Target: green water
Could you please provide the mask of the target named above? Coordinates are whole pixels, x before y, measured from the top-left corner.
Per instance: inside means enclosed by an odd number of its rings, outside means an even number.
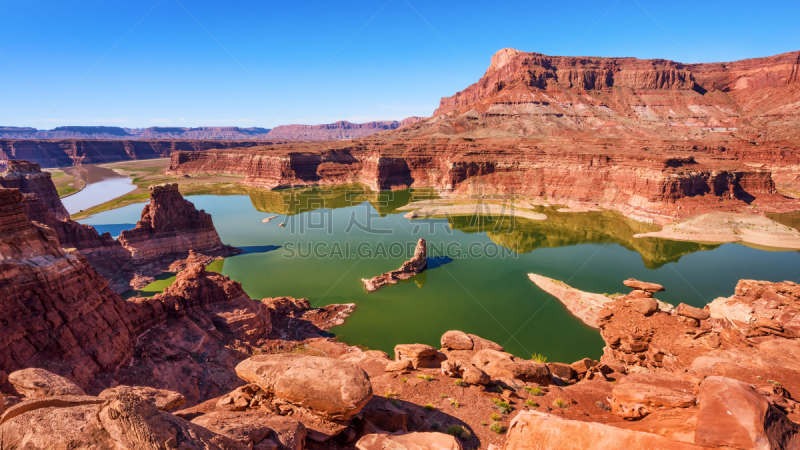
[[[410,192],[374,193],[353,185],[349,190],[307,190],[293,193],[252,190],[249,195],[223,196],[203,195],[190,197],[197,207],[210,213],[224,243],[245,249],[248,253],[225,259],[220,272],[240,282],[252,298],[287,296],[308,298],[315,307],[335,303],[357,303],[358,307],[345,324],[331,330],[341,341],[391,353],[395,344],[420,342],[438,347],[441,333],[455,328],[493,340],[518,356],[529,358],[532,353],[541,353],[553,361],[573,361],[583,357],[599,358],[604,344],[598,333],[570,315],[561,303],[536,287],[527,277],[529,271],[568,282],[578,289],[602,293],[628,292],[621,281],[630,277],[663,284],[668,291],[659,294],[659,299],[676,304],[680,302],[701,306],[719,296],[731,296],[738,279],[749,278],[774,281],[797,280],[800,276],[800,253],[793,251],[764,251],[735,244],[713,245],[631,237],[635,234],[656,229],[612,212],[559,213],[549,207],[540,209],[549,219],[540,221],[461,217],[411,221],[395,210],[413,198]],[[427,239],[431,268],[408,281],[368,294],[360,281],[399,267],[409,257],[418,238]],[[96,225],[136,223],[143,205],[132,205],[103,213],[81,222]],[[351,216],[374,230],[391,230],[394,234],[374,234],[351,225]],[[369,246],[375,257],[358,257],[358,245]],[[269,224],[260,220],[278,214]],[[481,251],[469,255],[470,246]],[[164,286],[147,286],[152,292]]]

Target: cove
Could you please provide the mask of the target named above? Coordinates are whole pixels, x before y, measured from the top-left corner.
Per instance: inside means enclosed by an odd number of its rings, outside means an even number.
[[[126,194],[137,187],[131,183],[130,177],[120,175],[111,169],[96,165],[82,165],[62,169],[74,176],[81,177],[87,185],[81,191],[63,198],[62,202],[69,213],[74,214]]]
[[[396,209],[418,198],[410,191],[372,192],[360,186],[279,191],[249,190],[249,195],[199,195],[188,198],[211,215],[224,243],[245,249],[249,252],[220,261],[213,268],[239,282],[253,299],[282,296],[308,298],[313,306],[341,303],[357,303],[357,308],[344,324],[331,330],[341,342],[392,353],[396,343],[423,343],[439,347],[439,338],[446,330],[457,329],[495,341],[517,356],[529,358],[533,352],[543,354],[551,361],[571,362],[584,357],[599,358],[604,344],[597,331],[586,326],[568,312],[560,302],[539,289],[526,276],[530,272],[565,281],[578,289],[602,293],[628,292],[621,281],[631,277],[664,285],[667,291],[656,296],[663,301],[701,306],[718,297],[732,295],[738,280],[796,281],[800,274],[800,252],[756,249],[737,244],[703,244],[650,238],[634,239],[633,234],[655,230],[653,226],[630,220],[614,212],[558,213],[555,208],[537,208],[549,217],[542,221],[482,216],[456,216],[438,219],[408,219]],[[399,267],[409,256],[418,238],[426,238],[432,263],[427,271],[404,282],[368,294],[360,281]],[[134,224],[141,213],[142,203],[101,213],[80,222],[92,225]],[[153,294],[171,282],[168,276],[147,288]],[[279,215],[269,223],[260,222],[271,215]]]

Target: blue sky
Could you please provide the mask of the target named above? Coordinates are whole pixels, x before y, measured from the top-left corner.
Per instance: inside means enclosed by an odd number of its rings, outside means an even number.
[[[297,2],[169,0],[42,1],[0,2],[0,125],[48,129],[63,125],[154,126],[209,126],[272,127],[283,124],[400,119],[413,115],[430,116],[441,97],[451,95],[479,79],[497,50],[506,47],[555,55],[628,56],[695,62],[727,61],[800,50],[800,2],[780,1],[679,1],[629,0],[553,2],[493,2],[394,0],[334,2]]]

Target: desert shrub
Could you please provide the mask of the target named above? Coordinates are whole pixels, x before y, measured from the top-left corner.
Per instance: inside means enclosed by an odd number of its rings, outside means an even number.
[[[535,362],[540,363],[545,363],[547,359],[547,357],[541,354],[537,353],[533,354],[531,359]]]
[[[490,427],[490,430],[498,434],[502,434],[505,430],[505,427],[503,426],[498,422],[493,422]]]

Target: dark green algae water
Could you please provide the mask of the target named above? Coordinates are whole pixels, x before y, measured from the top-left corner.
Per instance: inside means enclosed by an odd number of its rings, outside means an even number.
[[[201,195],[189,197],[198,208],[210,213],[224,243],[245,249],[247,253],[216,262],[208,267],[240,282],[252,298],[287,296],[308,298],[314,306],[341,303],[357,303],[357,308],[344,324],[330,331],[345,343],[390,352],[399,343],[424,343],[438,347],[441,333],[456,328],[497,342],[516,355],[527,358],[534,352],[547,356],[550,361],[572,361],[585,357],[599,358],[604,344],[599,334],[576,319],[559,302],[533,284],[526,275],[531,272],[561,280],[581,290],[602,293],[628,292],[621,281],[631,277],[664,285],[667,289],[657,297],[667,302],[701,306],[718,297],[731,295],[738,280],[747,278],[774,281],[800,279],[800,253],[796,251],[764,250],[737,244],[704,244],[649,238],[632,238],[634,234],[658,229],[611,212],[558,213],[555,208],[539,208],[549,219],[542,221],[482,216],[408,220],[396,209],[410,202],[412,195],[407,191],[377,193],[355,185],[336,189],[312,189],[285,191],[249,190],[249,195]],[[429,269],[414,278],[368,294],[360,281],[399,267],[410,256],[419,237],[428,240]],[[141,203],[102,213],[80,222],[96,226],[101,231],[131,228],[140,217]],[[167,273],[137,294],[151,296],[168,286],[175,277]],[[278,214],[269,224],[260,220]]]

